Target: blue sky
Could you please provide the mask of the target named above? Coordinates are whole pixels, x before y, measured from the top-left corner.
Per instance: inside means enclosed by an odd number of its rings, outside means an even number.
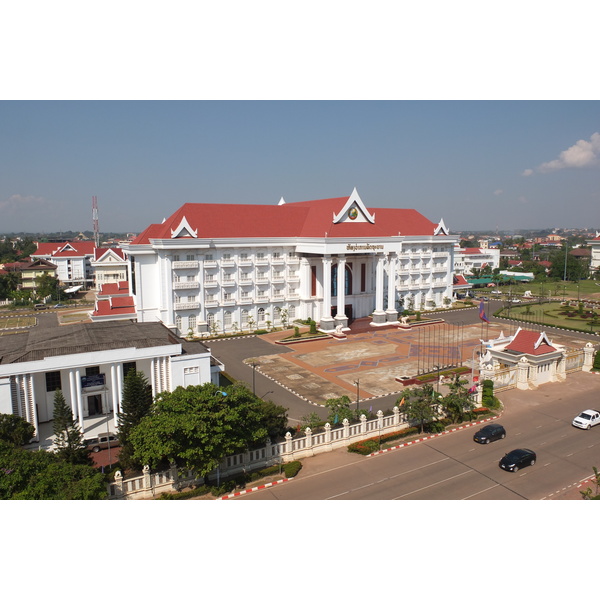
[[[560,227],[600,227],[600,101],[4,101],[0,103],[0,232],[92,230],[91,197],[98,196],[100,231],[137,232],[173,213],[183,202],[277,203],[282,196],[289,202],[348,195],[355,186],[367,206],[415,208],[436,223],[442,217],[451,230],[510,229]]]

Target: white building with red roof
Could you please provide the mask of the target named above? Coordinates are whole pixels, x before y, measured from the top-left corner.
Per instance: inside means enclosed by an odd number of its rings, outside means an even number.
[[[243,330],[302,319],[313,318],[324,332],[347,328],[353,319],[370,316],[375,327],[398,322],[399,304],[417,309],[443,307],[445,298],[452,298],[455,236],[451,236],[443,221],[437,225],[413,209],[367,207],[354,189],[351,196],[291,203],[282,200],[276,205],[187,203],[160,224],[152,224],[123,249],[130,260],[130,280],[139,322],[160,321],[181,334]]]
[[[96,289],[98,292],[103,284],[113,284],[127,280],[128,270],[128,261],[122,249],[109,247],[107,248],[95,248],[93,258],[89,261],[94,274]]]
[[[91,241],[72,241],[68,242],[36,242],[38,247],[31,257],[44,259],[57,266],[56,276],[62,284],[73,286],[81,286],[86,289],[92,286],[94,279],[91,261],[94,256],[95,243]]]
[[[588,242],[591,250],[590,271],[593,275],[600,270],[600,233],[596,232],[596,237]]]
[[[474,269],[480,270],[488,266],[493,270],[499,268],[500,264],[500,250],[497,248],[489,248],[487,240],[481,240],[479,248],[460,247],[457,243],[454,253],[454,264],[455,274],[469,275],[473,274]]]

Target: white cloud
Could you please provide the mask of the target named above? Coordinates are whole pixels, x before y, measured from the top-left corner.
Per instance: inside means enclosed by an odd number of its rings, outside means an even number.
[[[502,189],[498,189],[493,192],[495,196],[499,196],[503,194],[503,190]]]
[[[593,167],[600,165],[600,133],[596,132],[591,137],[589,141],[585,140],[579,140],[573,145],[560,153],[558,158],[541,164],[535,170],[541,173],[546,173],[564,169]],[[528,169],[523,172],[524,177],[533,174],[533,169]]]
[[[10,196],[7,200],[0,200],[0,210],[8,214],[14,215],[15,214],[19,214],[44,207],[48,204],[46,199],[42,197],[29,196],[25,196],[18,194]]]
[[[534,171],[531,169],[527,169],[523,171],[522,175],[525,176],[530,176],[532,175]]]

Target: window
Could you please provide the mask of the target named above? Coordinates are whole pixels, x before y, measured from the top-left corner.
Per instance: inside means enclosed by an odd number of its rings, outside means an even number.
[[[215,322],[215,317],[214,313],[210,313],[210,311],[207,315],[207,323],[210,328],[211,328],[214,326]]]
[[[232,301],[233,299],[233,294],[230,292],[224,292],[223,297],[224,295],[224,301]]]
[[[211,254],[206,254],[205,256],[205,260],[212,261],[213,259],[213,255]]]
[[[245,309],[244,308],[241,312],[241,321],[242,325],[246,325],[248,322],[249,312]]]
[[[290,251],[292,252],[288,252],[288,258],[291,259],[296,259],[297,257],[297,253],[294,251]]]
[[[229,253],[224,253],[223,256],[223,260],[231,260],[231,254]]]
[[[194,282],[196,280],[195,276],[191,275],[188,275],[187,277],[187,281],[190,282]]]
[[[191,254],[188,254],[186,258],[187,261],[194,261],[195,259],[195,255]]]
[[[54,392],[58,389],[62,389],[60,371],[56,371],[52,372],[48,372],[45,374],[46,380],[46,392]]]
[[[256,257],[257,260],[264,260],[265,256],[264,252],[257,252]]]
[[[181,331],[182,325],[182,320],[181,316],[177,315],[175,321],[176,326],[177,330]]]
[[[261,307],[261,308],[258,309],[258,322],[264,322],[265,320],[265,309]]]
[[[250,295],[248,291],[243,290],[241,293],[241,297],[242,299],[246,299],[250,298]]]
[[[188,327],[193,330],[195,330],[196,329],[197,319],[196,315],[191,315],[188,320]]]
[[[136,363],[134,362],[126,362],[128,363],[123,363],[123,373],[124,379],[130,371],[136,372]]]
[[[197,296],[193,295],[195,296],[188,296],[187,298],[187,302],[190,303],[195,303],[197,300]]]
[[[205,276],[205,280],[206,282],[210,282],[215,281],[214,274],[210,273],[206,273]]]
[[[176,274],[175,273],[173,281],[176,282],[174,283],[180,282],[180,276]]]
[[[248,258],[248,254],[246,253],[240,253],[240,260],[242,261],[246,261]]]
[[[226,327],[230,327],[232,322],[232,314],[230,311],[226,311],[224,314],[224,326]]]
[[[177,262],[180,261],[180,256],[178,254],[174,254],[176,255],[173,255],[173,262]]]
[[[296,315],[296,307],[292,305],[293,306],[289,306],[288,311],[288,318],[290,321],[294,319]]]
[[[281,253],[279,252],[273,252],[272,257],[273,259],[278,260],[281,258]]]

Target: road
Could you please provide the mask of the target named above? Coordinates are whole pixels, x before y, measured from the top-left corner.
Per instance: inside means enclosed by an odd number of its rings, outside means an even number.
[[[245,500],[306,500],[311,499],[334,500],[421,500],[428,499],[447,500],[476,499],[480,500],[547,499],[566,486],[574,485],[591,475],[593,466],[600,467],[600,426],[584,432],[571,426],[572,418],[583,409],[596,406],[600,397],[600,376],[586,373],[577,373],[570,376],[567,383],[545,385],[534,391],[513,390],[502,395],[506,408],[499,421],[507,428],[507,438],[487,445],[476,444],[471,438],[476,428],[468,428],[372,457],[353,455],[344,450],[316,456],[302,461],[305,467],[293,481],[239,497]],[[518,447],[532,448],[538,455],[536,464],[514,473],[504,472],[497,465],[504,453]]]

